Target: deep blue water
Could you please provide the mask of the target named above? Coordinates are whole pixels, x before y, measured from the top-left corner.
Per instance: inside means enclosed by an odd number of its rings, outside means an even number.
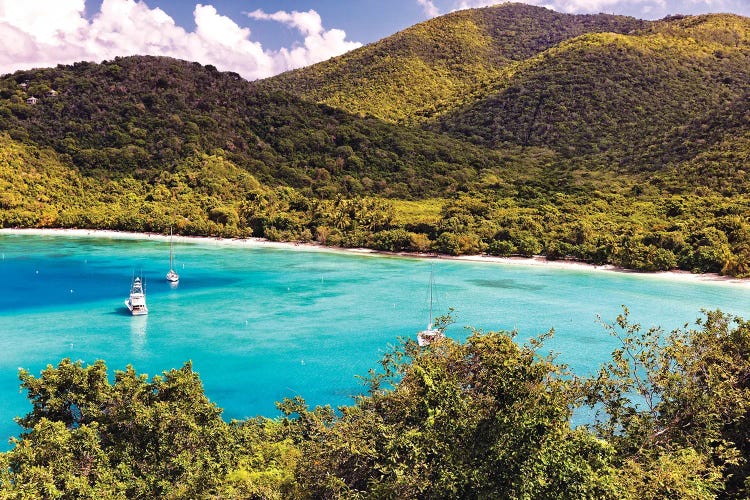
[[[703,307],[746,316],[750,303],[750,288],[720,283],[668,280],[646,275],[434,259],[426,260],[321,251],[223,245],[215,242],[175,242],[176,268],[182,279],[175,289],[163,278],[170,264],[168,239],[120,239],[58,235],[21,235],[0,233],[0,275],[5,286],[0,300],[0,443],[22,431],[12,420],[31,409],[16,379],[19,366],[37,375],[41,369],[66,357],[90,363],[103,358],[111,371],[132,364],[138,372],[154,375],[192,360],[210,399],[224,409],[225,419],[278,415],[273,402],[288,396],[301,395],[311,404],[347,405],[363,389],[355,376],[364,375],[399,337],[413,337],[428,321],[430,270],[434,268],[436,314],[455,308],[456,323],[447,332],[452,338],[466,338],[466,324],[486,330],[517,329],[521,340],[554,328],[556,336],[546,345],[578,374],[590,373],[606,360],[616,344],[597,322],[597,314],[610,323],[627,304],[634,320],[671,329],[695,320]],[[124,305],[133,273],[144,275],[150,314],[146,317],[131,317]]]

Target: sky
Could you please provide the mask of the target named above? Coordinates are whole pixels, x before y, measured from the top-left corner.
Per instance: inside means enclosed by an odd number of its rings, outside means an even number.
[[[67,64],[82,60],[98,62],[135,54],[163,55],[213,65],[223,71],[233,71],[250,80],[266,77],[321,61],[386,37],[412,25],[455,10],[504,3],[497,0],[203,0],[203,4],[187,0],[0,0],[0,74],[26,69]],[[519,0],[525,3],[549,8],[559,12],[580,14],[600,12],[633,16],[643,19],[658,19],[667,15],[721,12],[750,16],[750,0]]]

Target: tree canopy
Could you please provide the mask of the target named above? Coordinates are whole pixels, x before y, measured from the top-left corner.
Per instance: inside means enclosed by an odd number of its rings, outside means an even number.
[[[33,407],[19,422],[25,430],[0,457],[0,491],[8,498],[652,498],[746,498],[748,494],[748,350],[750,346],[750,323],[716,311],[708,312],[692,326],[667,333],[630,323],[627,310],[612,324],[603,328],[621,341],[610,362],[592,377],[576,377],[543,348],[550,331],[519,345],[516,332],[472,332],[464,343],[443,338],[422,349],[412,340],[404,341],[384,355],[380,366],[364,378],[368,391],[351,406],[309,408],[301,396],[277,403],[281,416],[224,422],[219,408],[205,397],[200,381],[190,363],[149,379],[130,368],[116,372],[111,383],[103,361],[88,365],[66,359],[35,376],[21,370],[21,383]],[[573,428],[570,417],[583,405],[591,406],[594,417],[589,424]]]

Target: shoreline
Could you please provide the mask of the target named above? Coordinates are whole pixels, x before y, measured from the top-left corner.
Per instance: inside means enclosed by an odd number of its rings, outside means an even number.
[[[644,272],[626,269],[611,265],[596,265],[570,260],[546,260],[544,256],[524,257],[504,257],[485,255],[466,255],[458,256],[431,254],[412,252],[393,252],[363,248],[352,248],[330,247],[314,243],[290,242],[276,242],[257,237],[233,238],[174,235],[173,240],[177,242],[189,243],[212,244],[218,246],[228,246],[252,248],[274,248],[288,250],[314,251],[363,255],[399,257],[422,259],[436,259],[493,264],[600,272],[621,273],[652,278],[686,282],[724,284],[728,285],[750,287],[750,279],[744,279],[710,273],[696,274],[681,270],[653,272]],[[138,233],[122,231],[90,229],[40,228],[0,228],[0,235],[48,235],[121,239],[169,241],[170,236],[158,233]]]

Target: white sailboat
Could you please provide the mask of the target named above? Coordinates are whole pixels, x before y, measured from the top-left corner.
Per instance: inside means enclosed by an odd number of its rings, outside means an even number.
[[[170,268],[166,276],[167,281],[173,283],[177,283],[179,280],[179,274],[173,270],[173,265],[174,255],[173,244],[173,240],[172,229],[170,226]]]
[[[432,342],[444,336],[443,331],[439,328],[435,328],[433,314],[433,299],[434,277],[434,273],[431,269],[430,278],[430,298],[429,321],[426,329],[418,332],[417,337],[418,344],[420,347],[424,347],[428,345]]]
[[[148,314],[148,309],[146,305],[146,298],[144,285],[140,277],[134,277],[131,287],[129,298],[124,302],[133,316]]]

